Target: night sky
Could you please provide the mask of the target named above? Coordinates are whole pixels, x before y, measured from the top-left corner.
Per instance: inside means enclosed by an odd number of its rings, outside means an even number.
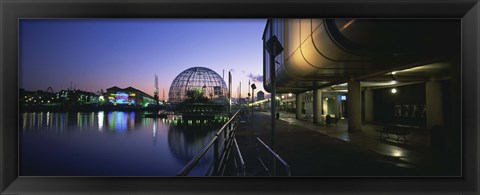
[[[73,86],[82,90],[94,92],[114,86],[123,88],[131,86],[152,95],[154,90],[154,75],[157,74],[159,78],[160,99],[162,99],[162,90],[165,89],[165,98],[168,98],[168,90],[174,78],[183,71],[191,67],[200,66],[210,68],[222,76],[222,71],[225,70],[225,80],[228,86],[228,71],[232,72],[233,79],[232,86],[233,97],[237,97],[238,82],[242,82],[242,96],[246,97],[248,81],[255,82],[257,89],[266,92],[263,88],[262,35],[267,19],[117,19],[22,19],[19,26],[20,70],[20,87],[29,90],[45,90],[51,86],[54,92]]]

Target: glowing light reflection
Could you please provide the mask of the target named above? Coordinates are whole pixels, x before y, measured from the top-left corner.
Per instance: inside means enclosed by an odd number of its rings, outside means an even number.
[[[48,112],[45,114],[47,115],[46,118],[46,125],[49,126],[50,122],[50,113]]]
[[[402,157],[404,154],[402,150],[396,149],[392,149],[391,154],[392,156],[397,157]]]
[[[104,113],[105,112],[102,111],[98,112],[97,116],[98,118],[98,125],[99,131],[103,131],[104,121]]]
[[[156,139],[157,125],[157,120],[152,121],[154,122],[153,125],[153,137],[155,141]]]

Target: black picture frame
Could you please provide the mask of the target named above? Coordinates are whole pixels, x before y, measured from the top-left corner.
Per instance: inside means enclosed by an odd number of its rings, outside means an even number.
[[[319,193],[366,194],[379,193],[414,194],[478,194],[480,185],[479,174],[479,135],[478,131],[479,95],[480,13],[480,4],[478,0],[432,0],[428,1],[402,0],[389,1],[381,0],[347,0],[325,1],[316,0],[294,1],[266,0],[257,1],[251,0],[236,1],[230,0],[197,0],[163,1],[147,0],[137,1],[103,0],[99,1],[89,0],[0,0],[0,35],[1,39],[0,97],[0,191],[4,194],[21,194],[38,193],[43,194],[66,193],[78,194],[109,193],[197,193],[210,194],[214,193],[259,194],[276,193],[291,194],[308,193],[315,194]],[[18,19],[23,18],[316,18],[459,18],[462,22],[462,144],[463,151],[462,160],[462,177],[421,177],[370,177],[366,178],[350,177],[296,177],[292,178],[246,177],[213,177],[201,178],[177,177],[18,177]]]

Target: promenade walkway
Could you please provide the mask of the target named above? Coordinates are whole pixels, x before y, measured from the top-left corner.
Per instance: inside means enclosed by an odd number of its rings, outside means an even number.
[[[394,139],[383,140],[375,130],[382,127],[375,125],[363,125],[362,132],[347,133],[347,119],[341,119],[337,126],[327,126],[314,124],[310,121],[295,119],[295,114],[280,112],[280,119],[276,121],[276,152],[290,164],[292,176],[424,176],[443,175],[442,171],[432,166],[432,155],[429,145],[428,132],[416,132],[408,136],[408,143],[398,142]],[[251,113],[244,114],[240,120],[237,135],[239,146],[246,162],[248,175],[264,175],[260,168],[255,151],[256,137],[258,137],[268,144],[270,143],[270,112],[254,112],[253,119],[253,127]]]

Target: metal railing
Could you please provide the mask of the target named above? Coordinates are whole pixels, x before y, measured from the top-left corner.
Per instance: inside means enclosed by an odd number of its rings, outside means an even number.
[[[234,164],[237,175],[238,176],[246,176],[246,168],[244,160],[237,143],[236,139],[234,137],[234,144],[236,149],[235,152],[236,155],[234,157]]]
[[[214,137],[200,153],[187,164],[176,176],[187,176],[195,167],[204,156],[213,148],[213,161],[208,168],[205,175],[210,176],[223,175],[228,174],[232,174],[226,172],[228,164],[232,164],[232,161],[230,157],[232,153],[232,147],[235,142],[236,151],[234,152],[238,154],[234,156],[237,160],[240,156],[240,166],[243,170],[243,174],[245,174],[245,165],[241,154],[235,139],[236,128],[238,123],[240,110],[238,110],[229,120],[227,123],[225,123],[215,135]],[[234,159],[235,163],[237,161]],[[233,170],[236,172],[238,170]]]
[[[277,176],[276,165],[275,167],[276,161],[279,161],[283,166],[286,176],[291,176],[290,165],[289,167],[288,163],[284,160],[276,153],[269,147],[259,138],[257,136],[257,141],[256,146],[258,159],[268,175],[273,176]],[[261,150],[260,146],[265,149],[271,158],[266,158],[269,159],[273,159],[269,162],[271,163],[266,163],[265,160],[262,160],[261,156]],[[270,164],[270,168],[266,165]]]

